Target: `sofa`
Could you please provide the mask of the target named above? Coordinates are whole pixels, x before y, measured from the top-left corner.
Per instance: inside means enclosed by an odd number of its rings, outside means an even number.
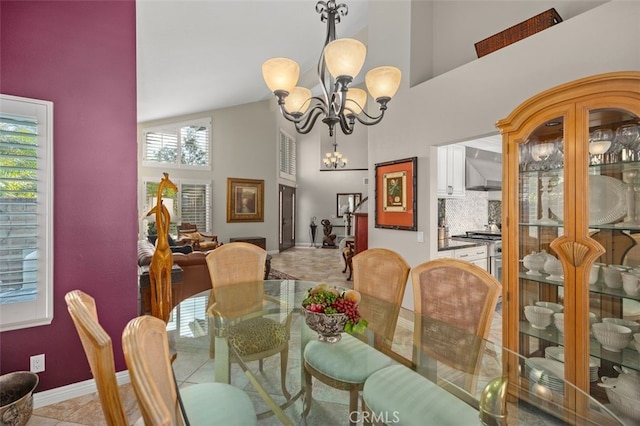
[[[205,258],[210,251],[193,251],[187,254],[176,252],[173,253],[174,268],[172,272],[172,308],[179,304],[184,299],[203,291],[210,290],[212,287],[209,273]],[[151,312],[151,300],[148,273],[148,269],[155,251],[155,246],[147,240],[138,240],[137,251],[138,265],[140,268],[140,314],[146,314]]]

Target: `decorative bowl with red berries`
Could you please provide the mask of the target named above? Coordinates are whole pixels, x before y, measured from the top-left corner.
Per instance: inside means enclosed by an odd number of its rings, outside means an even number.
[[[302,303],[302,311],[307,325],[318,334],[318,340],[333,343],[341,340],[341,332],[354,333],[363,333],[368,325],[367,321],[361,317],[357,307],[361,297],[359,292],[350,289],[346,290],[330,287],[325,284],[321,284],[307,291]]]

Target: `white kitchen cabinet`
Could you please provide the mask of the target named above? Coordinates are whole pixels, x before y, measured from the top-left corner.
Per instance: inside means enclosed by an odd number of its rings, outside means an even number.
[[[439,251],[436,256],[437,259],[446,258],[453,258],[467,261],[476,265],[488,271],[488,254],[486,245],[472,247]]]
[[[464,197],[465,193],[465,147],[460,145],[453,145],[449,146],[438,147],[437,176],[437,196],[440,198],[453,198]]]
[[[487,246],[485,245],[467,248],[459,249],[454,250],[454,258],[467,261],[475,264],[485,270],[488,270]]]

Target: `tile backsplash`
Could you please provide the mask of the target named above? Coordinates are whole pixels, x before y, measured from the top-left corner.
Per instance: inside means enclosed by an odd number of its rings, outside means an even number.
[[[490,221],[497,224],[501,223],[501,201],[497,200],[489,200],[488,192],[478,191],[467,191],[464,198],[438,199],[438,225],[441,226],[444,222],[449,228],[449,235],[458,235],[463,234],[467,231],[482,230],[488,225]]]

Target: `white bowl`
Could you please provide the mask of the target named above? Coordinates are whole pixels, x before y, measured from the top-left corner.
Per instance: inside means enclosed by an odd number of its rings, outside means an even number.
[[[640,324],[634,321],[632,321],[620,318],[603,318],[601,322],[615,324],[624,326],[630,329],[632,333],[636,333],[640,332]]]
[[[534,328],[543,330],[551,324],[552,320],[553,310],[543,307],[537,306],[533,306],[529,305],[524,308],[526,318]]]
[[[592,327],[593,333],[596,338],[603,348],[612,352],[621,352],[626,347],[627,347],[632,338],[631,330],[627,327],[621,325],[609,323],[595,323]]]
[[[555,313],[559,313],[563,311],[563,305],[555,303],[544,301],[539,301],[534,304],[537,306],[544,307],[550,309]]]
[[[608,398],[612,405],[620,412],[624,415],[634,420],[640,421],[640,405],[637,399],[626,396],[617,391],[615,388],[606,388],[605,390]]]
[[[610,288],[622,288],[622,278],[621,271],[618,267],[612,266],[606,266],[602,267],[603,275],[606,286]]]
[[[554,313],[553,315],[554,321],[554,325],[562,335],[564,332],[564,314],[562,313]]]

